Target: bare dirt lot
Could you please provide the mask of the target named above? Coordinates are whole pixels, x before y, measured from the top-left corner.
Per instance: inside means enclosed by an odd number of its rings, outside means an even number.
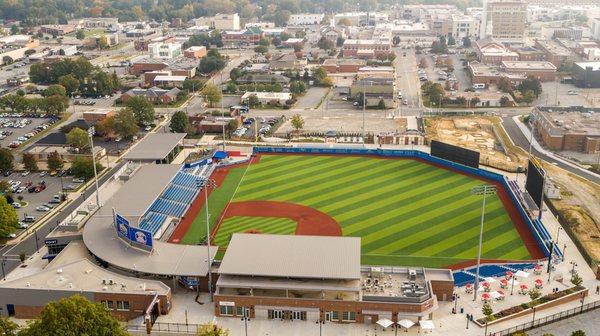
[[[467,118],[463,117],[437,117],[427,119],[427,133],[429,138],[441,141],[465,148],[477,151],[481,154],[480,161],[482,164],[492,166],[500,169],[514,171],[519,166],[523,165],[517,155],[507,155],[502,149],[500,145],[502,141],[495,136],[494,129],[496,121],[493,117],[471,116]]]

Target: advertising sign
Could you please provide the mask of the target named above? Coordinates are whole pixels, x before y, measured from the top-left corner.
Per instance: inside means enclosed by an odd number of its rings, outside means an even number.
[[[151,247],[153,246],[152,235],[150,232],[134,227],[129,227],[129,237],[128,239],[134,243],[147,246],[147,247]]]
[[[130,226],[129,221],[122,216],[118,214],[115,214],[115,223],[116,229],[118,236],[122,238],[129,239],[129,230]]]

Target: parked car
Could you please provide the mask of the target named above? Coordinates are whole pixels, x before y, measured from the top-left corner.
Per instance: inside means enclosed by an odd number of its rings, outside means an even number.
[[[46,212],[50,211],[50,209],[44,206],[38,206],[37,208],[36,206],[36,211],[42,212]]]

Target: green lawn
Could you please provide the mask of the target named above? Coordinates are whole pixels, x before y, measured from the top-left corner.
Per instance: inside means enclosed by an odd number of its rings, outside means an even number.
[[[280,234],[294,234],[296,229],[296,222],[287,218],[265,217],[253,217],[237,216],[235,217],[228,218],[222,222],[214,239],[214,243],[219,246],[226,246],[231,238],[231,234],[238,232],[258,231],[259,233]]]
[[[246,168],[234,168],[223,185],[210,198],[211,213],[220,213],[227,202],[227,196],[233,195],[233,201],[266,200],[291,202],[312,207],[330,215],[340,224],[344,235],[362,237],[362,264],[385,265],[417,265],[438,267],[476,258],[482,197],[470,195],[470,189],[483,181],[413,160],[359,157],[294,155],[263,155],[259,163],[250,165],[236,192],[235,190]],[[492,196],[487,199],[483,258],[524,260],[531,259],[528,252],[498,197]],[[226,244],[227,238],[233,232],[242,232],[262,221],[263,227],[269,227],[269,219],[254,219],[234,218],[222,235],[217,234],[219,244]],[[195,222],[203,222],[203,214],[195,221],[193,230],[197,238],[200,231]],[[198,240],[190,239],[183,242],[194,242]],[[262,233],[274,233],[262,229]]]

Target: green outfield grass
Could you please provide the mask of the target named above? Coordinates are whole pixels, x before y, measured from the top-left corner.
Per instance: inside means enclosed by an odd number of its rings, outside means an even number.
[[[293,155],[262,155],[260,162],[249,166],[244,176],[245,167],[233,169],[221,188],[210,196],[211,212],[224,208],[228,197],[233,196],[232,201],[265,200],[291,202],[312,207],[330,215],[339,223],[345,236],[357,236],[362,238],[362,263],[374,265],[414,265],[438,267],[476,258],[482,197],[470,195],[470,188],[485,183],[480,180],[410,159],[393,159],[366,157]],[[527,260],[531,258],[500,199],[496,196],[487,197],[483,258],[496,259]],[[275,223],[269,218],[249,218],[237,217],[225,221],[217,234],[216,239],[218,246],[225,246],[232,232],[243,232],[251,228],[266,233],[292,233],[291,223]],[[195,237],[202,231],[194,222]],[[198,222],[203,223],[203,213]]]

